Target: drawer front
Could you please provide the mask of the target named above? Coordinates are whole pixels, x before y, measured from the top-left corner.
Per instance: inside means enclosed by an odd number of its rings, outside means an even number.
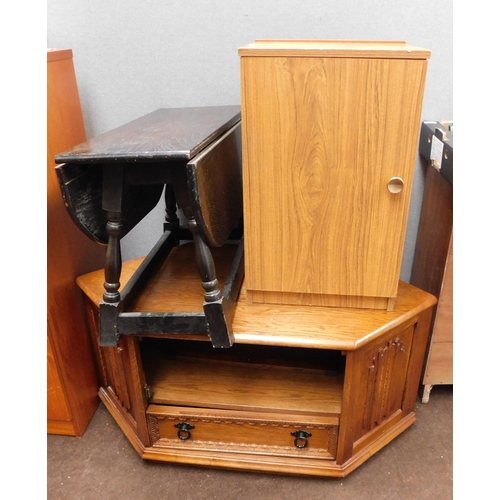
[[[294,456],[335,459],[338,433],[338,416],[328,417],[304,416],[299,417],[286,414],[220,410],[150,405],[147,411],[150,436],[153,447],[211,450]]]

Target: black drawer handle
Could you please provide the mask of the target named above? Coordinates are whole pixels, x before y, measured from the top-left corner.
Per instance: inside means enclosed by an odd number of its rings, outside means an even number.
[[[187,440],[191,438],[191,433],[190,431],[196,427],[186,422],[182,422],[173,426],[178,429],[179,429],[177,433],[179,439],[183,440]]]
[[[294,444],[297,448],[302,449],[307,447],[308,445],[308,440],[312,435],[312,434],[306,431],[302,430],[297,430],[299,431],[292,432],[291,435],[295,437]]]

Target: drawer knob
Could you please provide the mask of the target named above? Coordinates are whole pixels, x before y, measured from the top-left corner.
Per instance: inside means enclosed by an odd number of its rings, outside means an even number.
[[[312,434],[306,431],[302,430],[297,430],[299,431],[292,432],[291,435],[295,437],[294,444],[297,448],[302,449],[307,447],[308,445],[308,438],[312,436]]]
[[[389,181],[387,185],[388,190],[392,193],[395,194],[399,193],[403,190],[404,184],[404,180],[399,177],[392,177]]]
[[[190,431],[196,427],[186,422],[182,422],[173,426],[178,429],[179,429],[177,433],[179,439],[183,440],[187,440],[191,438],[191,433]]]

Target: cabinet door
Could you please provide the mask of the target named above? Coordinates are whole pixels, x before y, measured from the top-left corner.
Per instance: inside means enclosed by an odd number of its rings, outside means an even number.
[[[242,101],[246,287],[250,290],[380,297],[396,297],[416,155],[427,60],[278,57],[243,57],[242,62]],[[403,190],[395,195],[388,190],[388,181],[398,176],[404,180]]]
[[[400,421],[409,413],[405,397],[408,387],[410,360],[414,338],[415,323],[404,325],[378,341],[354,352],[348,353],[345,376],[345,384],[340,426],[340,437],[339,456],[341,463],[352,457],[361,450],[369,446]]]
[[[150,445],[146,419],[146,407],[145,382],[139,345],[140,339],[134,336],[124,336],[117,347],[100,347],[99,342],[99,316],[98,307],[85,297],[85,309],[89,331],[98,362],[101,387],[99,393],[102,401],[118,420],[133,428],[141,443],[139,446],[134,438],[133,445],[141,447]]]

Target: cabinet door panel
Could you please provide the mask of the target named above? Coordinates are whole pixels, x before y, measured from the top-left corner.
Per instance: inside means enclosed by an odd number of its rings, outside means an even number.
[[[407,388],[409,366],[415,327],[415,322],[404,325],[378,341],[362,349],[348,354],[345,377],[344,395],[340,426],[340,440],[342,449],[341,462],[349,458],[366,445],[368,441],[372,441],[381,435],[407,415],[405,404],[405,396]]]
[[[249,290],[383,297],[396,297],[411,192],[427,61],[411,60],[280,57],[244,57],[242,61],[244,199],[245,203],[246,285]],[[386,185],[393,176],[404,179],[404,189],[398,194],[390,193]]]

